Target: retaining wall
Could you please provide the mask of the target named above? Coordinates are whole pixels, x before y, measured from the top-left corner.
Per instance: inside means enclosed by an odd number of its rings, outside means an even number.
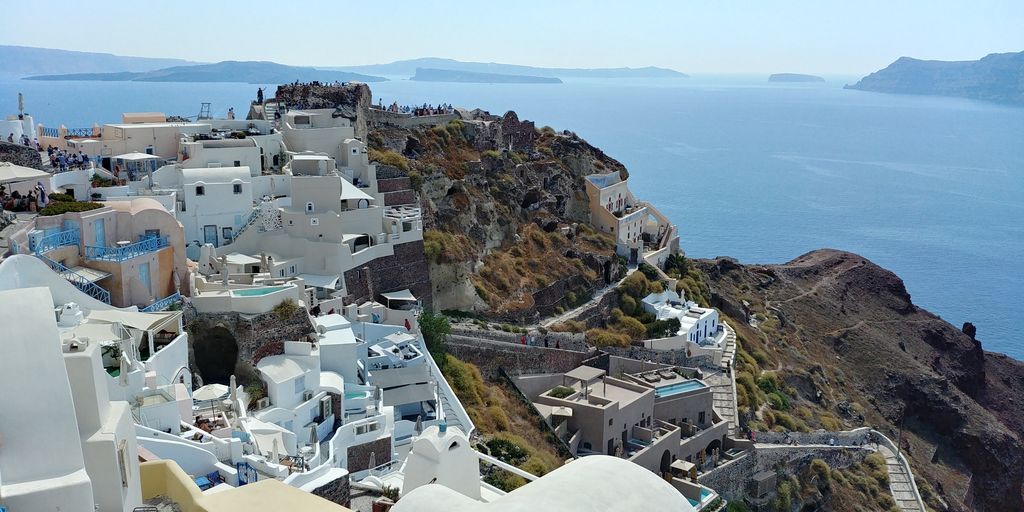
[[[567,350],[530,346],[517,345],[501,342],[455,335],[450,335],[446,343],[446,350],[460,360],[472,363],[477,366],[485,377],[492,379],[500,377],[499,368],[511,375],[530,373],[562,373],[567,372],[581,365],[591,354]]]

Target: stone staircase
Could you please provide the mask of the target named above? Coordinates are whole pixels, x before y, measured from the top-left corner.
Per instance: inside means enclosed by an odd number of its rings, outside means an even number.
[[[706,375],[704,379],[712,389],[713,395],[713,408],[728,424],[729,435],[736,436],[738,421],[737,414],[735,392],[735,386],[732,374],[726,374],[723,370],[710,375]]]

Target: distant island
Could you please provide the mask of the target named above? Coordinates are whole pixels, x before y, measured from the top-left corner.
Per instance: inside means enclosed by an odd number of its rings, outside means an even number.
[[[769,76],[768,81],[771,82],[825,82],[825,79],[819,76],[805,74],[791,73],[777,73]]]
[[[387,76],[414,76],[418,68],[423,68],[507,75],[523,75],[536,77],[567,78],[684,78],[689,75],[670,69],[655,67],[629,68],[596,68],[592,69],[576,68],[551,68],[495,63],[469,62],[439,58],[421,58],[398,61],[386,64],[336,67],[324,67],[329,69]]]
[[[198,63],[179,59],[118,56],[112,54],[20,46],[0,45],[0,63],[4,63],[0,70],[0,74],[11,75],[20,77],[34,75],[65,73],[135,72],[149,71],[174,66],[190,65]]]
[[[386,78],[343,71],[327,70],[308,67],[289,66],[265,61],[224,61],[219,63],[169,67],[151,71],[139,72],[81,73],[32,76],[24,79],[31,80],[62,81],[72,80],[89,81],[185,82],[240,82],[257,84],[319,81],[324,82],[347,82],[351,81],[368,82],[386,81]]]
[[[564,83],[559,78],[522,75],[515,75],[454,70],[427,68],[417,68],[416,73],[409,79],[414,81],[437,82],[487,83],[553,84]]]
[[[883,69],[866,76],[855,84],[844,86],[848,89],[889,93],[951,96],[1020,105],[1024,103],[1024,52],[991,54],[977,61],[928,61],[902,57]]]

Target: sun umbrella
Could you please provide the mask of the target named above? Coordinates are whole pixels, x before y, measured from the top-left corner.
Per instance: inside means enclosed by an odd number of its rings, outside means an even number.
[[[44,178],[49,179],[50,174],[44,171],[18,165],[8,162],[0,162],[0,183],[9,183],[43,179]]]
[[[223,397],[229,393],[229,389],[227,385],[213,383],[205,385],[196,390],[193,394],[193,399],[199,401],[216,400]]]

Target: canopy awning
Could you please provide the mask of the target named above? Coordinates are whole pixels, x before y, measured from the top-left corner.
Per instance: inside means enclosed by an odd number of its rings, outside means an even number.
[[[158,156],[139,152],[126,153],[126,154],[119,155],[112,157],[115,159],[119,159],[127,161],[152,160],[158,159]]]
[[[0,162],[0,183],[10,183],[44,179],[49,180],[50,174],[44,171],[14,164],[9,162]]]
[[[400,405],[433,400],[435,399],[433,383],[420,383],[383,390],[383,406],[389,406]]]
[[[565,377],[588,383],[597,379],[605,374],[604,370],[599,369],[586,366],[580,366],[565,374]]]
[[[226,255],[227,264],[236,265],[260,264],[262,259],[240,253],[234,252]]]
[[[386,299],[390,301],[409,301],[414,302],[418,299],[413,295],[409,289],[404,289],[397,291],[384,293],[380,294]]]
[[[91,320],[99,320],[113,323],[115,322],[120,323],[125,326],[141,330],[154,330],[174,319],[180,316],[181,312],[137,312],[114,309],[108,310],[93,310],[88,317]]]
[[[306,284],[313,287],[333,290],[337,290],[338,283],[341,278],[341,275],[329,275],[305,274],[298,275]]]
[[[353,184],[342,178],[342,183],[341,200],[355,200],[364,199],[368,201],[373,201],[373,197],[364,192]]]
[[[669,466],[672,468],[677,469],[685,473],[689,473],[695,466],[693,463],[686,461],[682,459],[678,459]]]

